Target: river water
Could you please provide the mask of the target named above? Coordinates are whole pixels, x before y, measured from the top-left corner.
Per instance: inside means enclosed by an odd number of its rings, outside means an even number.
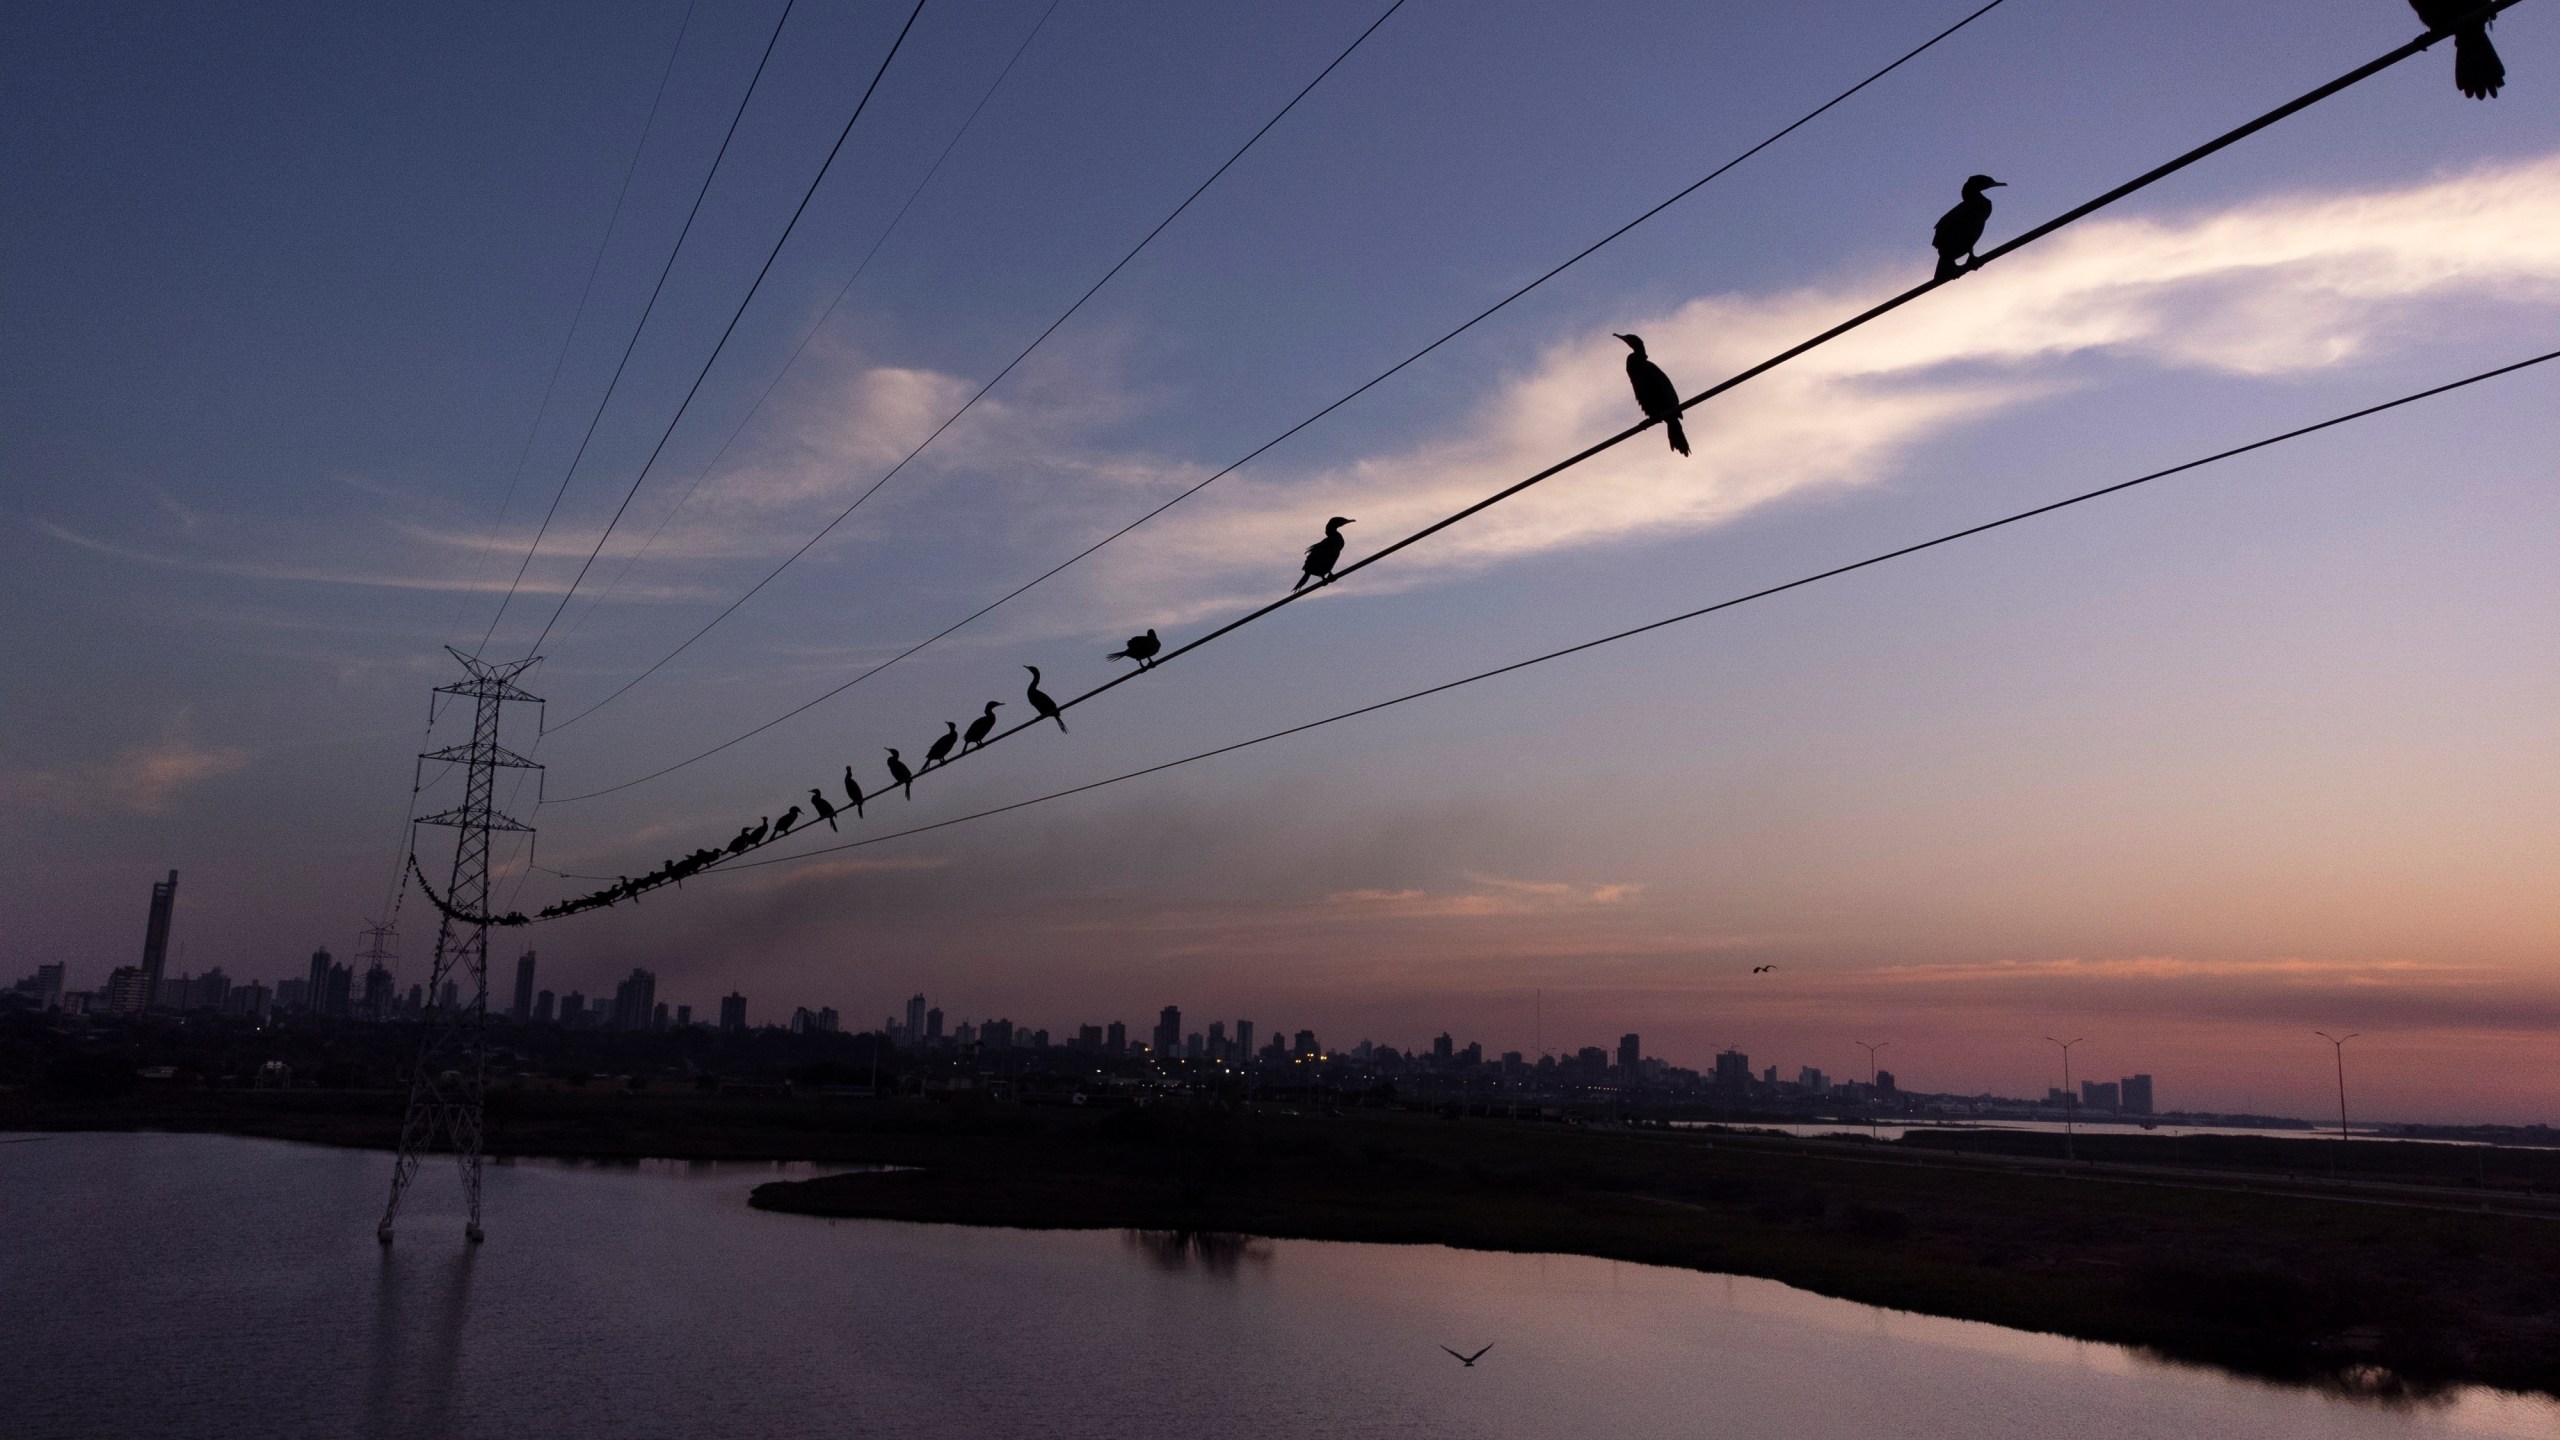
[[[588,1437],[1101,1436],[1726,1436],[1756,1440],[1978,1440],[2560,1436],[2560,1404],[2482,1390],[2413,1405],[2344,1398],[2149,1361],[2123,1349],[1845,1304],[1763,1281],[1582,1259],[1295,1241],[1199,1243],[1113,1232],[1027,1232],[809,1219],[747,1209],[754,1184],[808,1167],[517,1162],[487,1172],[487,1243],[466,1247],[451,1167],[428,1168],[389,1252],[372,1235],[390,1169],[388,1156],[209,1135],[0,1136],[0,1431],[12,1437]],[[1493,1343],[1473,1370],[1440,1353]]]

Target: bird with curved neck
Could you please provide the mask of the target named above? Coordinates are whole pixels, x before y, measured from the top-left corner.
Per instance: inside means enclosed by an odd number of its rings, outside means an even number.
[[[828,825],[831,831],[841,833],[836,823],[837,808],[826,799],[819,789],[814,787],[809,791],[813,812]]]
[[[772,838],[777,839],[787,836],[800,819],[801,813],[800,807],[795,804],[787,809],[776,822]]]
[[[946,722],[946,734],[934,740],[927,750],[924,769],[929,770],[946,762],[959,738],[959,728],[956,722]]]
[[[865,796],[855,779],[852,765],[848,764],[844,769],[843,784],[849,799],[858,818],[862,816]]]
[[[982,747],[996,724],[995,712],[1003,702],[987,701],[982,715],[971,722],[963,736],[963,751]]]
[[[1677,388],[1662,369],[1649,358],[1644,340],[1635,334],[1617,334],[1631,351],[1626,360],[1626,370],[1640,409],[1648,419],[1664,425],[1671,449],[1684,457],[1692,452],[1682,424],[1682,411]]]
[[[1944,281],[1963,275],[1981,264],[1974,254],[1994,207],[1985,192],[1990,188],[2002,188],[2006,185],[1985,174],[1974,174],[1963,184],[1961,201],[1940,218],[1933,231],[1933,245],[1939,257],[1934,279]]]
[[[1302,573],[1292,587],[1293,594],[1313,579],[1320,584],[1330,583],[1346,544],[1346,538],[1341,533],[1341,526],[1356,522],[1350,518],[1335,516],[1326,521],[1324,537],[1307,548],[1302,565]]]
[[[911,782],[915,775],[901,759],[899,750],[893,747],[887,747],[887,767],[893,777],[893,783],[900,785],[906,797],[912,799]]]
[[[1050,719],[1056,723],[1062,734],[1067,733],[1058,704],[1040,688],[1040,670],[1035,666],[1025,666],[1031,677],[1025,698],[1039,716]]]

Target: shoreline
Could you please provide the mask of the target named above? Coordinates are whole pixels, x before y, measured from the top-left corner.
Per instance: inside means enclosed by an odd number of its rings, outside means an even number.
[[[750,1100],[689,1094],[493,1093],[491,1158],[845,1163],[909,1167],[764,1181],[747,1203],[776,1213],[1016,1228],[1169,1231],[1582,1256],[1765,1278],[1839,1300],[2136,1348],[2166,1360],[2354,1393],[2417,1396],[2460,1383],[2560,1397],[2560,1226],[2552,1218],[2246,1186],[2280,1177],[2248,1170],[2174,1183],[2061,1170],[2032,1156],[1954,1156],[1914,1145],[1761,1139],[1716,1131],[1606,1130],[1372,1109],[1332,1115],[1177,1106],[1114,1110],[836,1099]],[[394,1148],[402,1096],[377,1092],[199,1092],[85,1103],[52,1102],[0,1093],[0,1130],[216,1133],[387,1151]]]

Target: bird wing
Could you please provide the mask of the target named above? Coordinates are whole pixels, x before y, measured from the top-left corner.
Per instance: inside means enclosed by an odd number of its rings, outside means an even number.
[[[1488,1343],[1488,1345],[1482,1348],[1472,1356],[1464,1357],[1471,1363],[1490,1351],[1489,1350],[1494,1347],[1492,1343]]]
[[[1469,1358],[1444,1345],[1439,1347],[1454,1358],[1459,1358],[1462,1362]]]

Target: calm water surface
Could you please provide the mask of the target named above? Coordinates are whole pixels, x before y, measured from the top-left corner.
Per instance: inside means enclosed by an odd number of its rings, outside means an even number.
[[[781,1167],[517,1163],[488,1172],[488,1243],[466,1248],[450,1167],[429,1170],[389,1254],[372,1237],[390,1166],[387,1156],[210,1136],[66,1135],[0,1144],[0,1431],[14,1437],[488,1437],[1111,1436],[1685,1436],[1941,1440],[2560,1436],[2560,1405],[2478,1390],[2418,1406],[2343,1399],[2146,1361],[2124,1350],[1824,1300],[1774,1283],[1581,1259],[1288,1241],[1201,1246],[1115,1233],[1044,1233],[817,1220],[749,1211],[745,1194]],[[1494,1350],[1468,1371],[1434,1347]]]

